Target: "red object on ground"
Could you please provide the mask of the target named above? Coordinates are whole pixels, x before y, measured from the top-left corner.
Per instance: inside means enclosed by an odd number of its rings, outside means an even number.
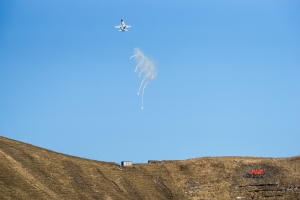
[[[263,169],[252,169],[251,174],[255,175],[259,175],[264,174],[265,170]]]

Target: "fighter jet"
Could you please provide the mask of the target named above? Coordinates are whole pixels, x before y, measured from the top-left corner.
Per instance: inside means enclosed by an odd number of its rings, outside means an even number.
[[[120,31],[125,32],[125,31],[129,31],[125,28],[130,28],[131,26],[130,25],[126,25],[123,19],[121,19],[121,24],[117,26],[114,27],[116,28],[120,28],[119,32]]]

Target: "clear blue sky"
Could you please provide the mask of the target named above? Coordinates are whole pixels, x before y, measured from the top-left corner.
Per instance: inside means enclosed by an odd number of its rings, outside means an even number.
[[[104,1],[94,0],[82,1],[34,0],[28,1],[0,0],[0,135],[67,154],[104,161],[120,162],[125,159],[135,162],[146,162],[150,159],[165,160],[185,159],[206,156],[246,156],[287,157],[300,155],[300,1],[284,0],[246,0],[216,1],[212,0],[168,1],[149,0],[145,1]],[[137,62],[129,59],[136,47],[155,63],[157,77],[146,87],[144,99],[144,109],[141,111],[141,95],[137,95],[141,79],[134,71]],[[128,32],[120,32],[113,27],[119,24],[122,17],[131,27]]]

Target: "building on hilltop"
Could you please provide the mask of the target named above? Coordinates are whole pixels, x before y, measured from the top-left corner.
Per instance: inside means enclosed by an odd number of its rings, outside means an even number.
[[[122,161],[121,164],[121,166],[132,166],[132,161]]]

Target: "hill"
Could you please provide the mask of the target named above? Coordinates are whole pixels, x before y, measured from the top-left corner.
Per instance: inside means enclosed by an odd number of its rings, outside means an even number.
[[[146,164],[134,164],[125,168],[115,163],[90,160],[58,153],[49,150],[6,138],[0,136],[0,199],[99,199],[103,200],[136,199],[192,199],[269,199],[300,199],[300,157],[280,158],[240,157],[207,157],[176,161],[152,161]]]

